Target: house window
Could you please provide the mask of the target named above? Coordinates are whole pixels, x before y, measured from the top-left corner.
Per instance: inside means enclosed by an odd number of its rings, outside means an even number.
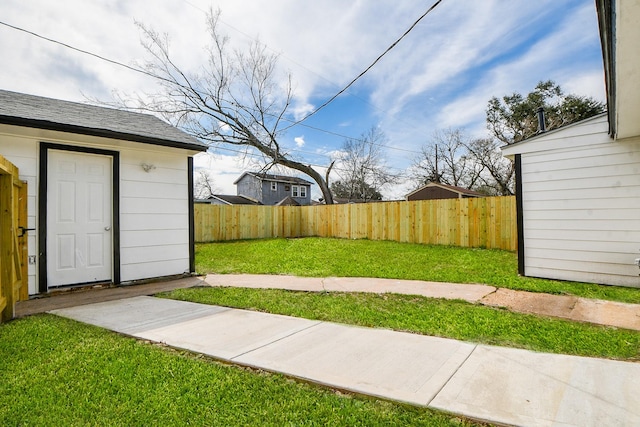
[[[277,191],[277,182],[271,182],[271,191]]]
[[[295,185],[293,185],[292,188],[292,197],[299,197],[299,186]]]
[[[300,197],[305,198],[306,198],[306,187],[304,186],[300,186]]]

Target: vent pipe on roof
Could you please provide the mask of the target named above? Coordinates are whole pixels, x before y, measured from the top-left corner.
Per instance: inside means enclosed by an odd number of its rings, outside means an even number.
[[[538,129],[537,133],[543,133],[546,131],[545,116],[543,107],[539,107],[536,112],[537,112],[538,125]]]

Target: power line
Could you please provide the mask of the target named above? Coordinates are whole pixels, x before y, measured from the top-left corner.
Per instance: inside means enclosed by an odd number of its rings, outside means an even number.
[[[248,157],[261,158],[265,155],[261,154],[255,153],[250,153],[245,151],[239,150],[223,147],[215,146],[217,147],[209,147],[213,150],[220,150],[234,153],[241,154]],[[330,166],[316,164],[312,163],[306,163],[310,166],[327,169]],[[349,170],[339,166],[335,166],[331,169],[337,171],[349,172]],[[404,172],[404,170],[399,168],[391,167],[386,166],[387,169],[393,169],[397,171]],[[251,147],[250,145],[246,147]]]
[[[255,38],[236,27],[232,25],[228,22],[222,19],[219,19],[220,22],[245,37],[249,40],[261,43],[268,49],[278,55],[282,55],[289,61],[299,67],[315,75],[326,82],[336,87],[340,87],[338,84],[309,68],[285,54],[270,47],[262,42],[257,38]],[[373,108],[385,114],[390,114],[390,113],[374,105],[364,98],[363,98],[350,92],[350,95],[358,99]],[[187,4],[206,15],[208,12],[199,7],[188,0],[182,0]]]
[[[57,44],[61,45],[65,47],[84,54],[89,55],[104,61],[127,68],[127,69],[153,77],[157,78],[158,77],[144,70],[133,67],[125,64],[102,56],[89,51],[84,50],[70,45],[60,41],[49,38],[28,30],[0,21],[0,25],[4,25],[5,26],[31,35],[44,40]]]
[[[325,133],[348,139],[361,140],[358,138],[349,136],[315,127],[308,125],[300,124],[306,117],[299,121],[295,121],[284,118],[282,119],[292,124],[283,130],[286,130],[299,124],[305,127]],[[337,87],[339,85],[303,65],[286,55],[283,55],[290,61],[305,70],[319,77],[325,81]],[[402,37],[395,42],[387,51],[390,50],[416,26],[418,22],[428,14],[442,0],[439,0],[408,29]],[[252,41],[260,42],[260,41],[222,19],[219,19],[223,24]],[[418,151],[405,149],[381,144],[372,143],[385,148],[416,154],[422,154]],[[364,102],[371,107],[386,114],[390,113],[377,107],[366,100],[354,94],[348,94]],[[208,12],[188,0],[182,0],[187,4],[197,10],[206,15]],[[263,45],[268,49],[277,54],[281,54],[267,45]],[[376,61],[377,61],[388,52],[384,52]],[[345,92],[347,87],[340,92]],[[369,68],[370,68],[376,63],[374,62]]]
[[[381,54],[363,71],[351,81],[343,88],[317,108],[295,123],[288,127],[289,128],[306,120],[328,105],[343,93],[372,68],[390,51],[404,38],[413,30],[418,23],[440,4],[443,0],[437,0],[433,5],[410,26],[401,37],[394,42]]]
[[[132,71],[157,79],[162,79],[162,77],[139,68],[125,64],[116,60],[110,59],[100,55],[68,44],[42,35],[26,29],[12,25],[0,20],[0,24],[10,28],[33,36],[38,38],[93,57],[112,64],[123,67]],[[361,139],[312,126],[300,123],[311,115],[308,116],[298,121],[294,121],[283,117],[282,120],[293,123],[280,131],[284,131],[296,125],[300,125],[310,129],[339,137],[361,141]],[[416,154],[420,154],[418,151],[405,149],[372,142],[372,145],[376,145],[384,148]],[[302,150],[291,149],[290,151],[306,152]],[[319,153],[310,153],[308,154],[320,155],[330,157]],[[418,23],[416,21],[412,28]],[[197,7],[185,0],[194,7]],[[341,91],[346,91],[346,88]]]

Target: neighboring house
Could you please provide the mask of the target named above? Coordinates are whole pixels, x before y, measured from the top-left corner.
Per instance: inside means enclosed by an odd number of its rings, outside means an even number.
[[[426,200],[461,198],[484,197],[484,195],[480,193],[460,187],[443,184],[439,183],[431,182],[406,195],[405,198],[407,201]]]
[[[119,284],[164,276],[180,275],[194,271],[193,232],[193,155],[206,150],[206,146],[190,136],[153,116],[0,90],[0,154],[18,167],[20,179],[28,183],[28,224],[31,231],[28,237],[28,289],[30,295],[46,293],[55,288],[91,283]]]
[[[605,68],[608,112],[556,130],[540,134],[527,140],[503,148],[503,154],[515,160],[518,215],[518,258],[520,275],[612,285],[640,287],[639,268],[633,261],[640,256],[640,118],[640,57],[637,53],[637,42],[640,38],[640,9],[637,2],[596,0]]]
[[[273,175],[264,173],[244,172],[234,183],[237,187],[237,195],[260,201],[263,205],[276,205],[288,196],[300,205],[310,205],[311,201],[310,187],[312,183],[301,178],[278,175]]]
[[[231,195],[213,195],[206,199],[196,199],[195,203],[207,204],[220,205],[261,205],[262,203],[243,196]]]

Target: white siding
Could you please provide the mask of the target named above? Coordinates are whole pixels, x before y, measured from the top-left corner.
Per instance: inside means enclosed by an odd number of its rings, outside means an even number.
[[[27,204],[28,220],[28,228],[35,229],[36,225],[37,193],[37,146],[35,142],[26,138],[22,138],[14,135],[4,134],[0,128],[0,154],[19,168],[19,178],[24,181],[27,181],[28,189],[27,187],[28,200]],[[35,263],[28,265],[28,287],[30,295],[37,293],[36,271],[37,272]],[[28,256],[34,256],[37,254],[37,231],[28,231]]]
[[[130,281],[153,277],[180,274],[189,270],[188,199],[187,155],[178,156],[170,152],[158,152],[150,146],[151,150],[122,151],[120,161],[121,187],[120,191],[121,233],[121,272],[123,281]],[[146,173],[141,166],[142,162],[155,166]]]
[[[627,286],[640,287],[639,268],[633,264],[634,259],[640,257],[640,138],[622,141],[613,141],[608,137],[606,115],[548,135],[543,135],[523,144],[521,148],[509,148],[510,155],[521,151],[523,200],[525,274],[529,276]]]
[[[21,179],[28,181],[28,228],[35,228],[37,224],[38,146],[40,141],[89,147],[120,152],[120,228],[121,281],[125,282],[156,277],[181,274],[189,270],[188,206],[188,186],[187,157],[195,153],[183,150],[117,140],[0,125],[0,153],[19,168]],[[37,265],[29,265],[29,295],[37,293]],[[30,232],[28,242],[29,255],[37,255],[37,232]],[[148,172],[143,171],[142,163],[155,166]]]

